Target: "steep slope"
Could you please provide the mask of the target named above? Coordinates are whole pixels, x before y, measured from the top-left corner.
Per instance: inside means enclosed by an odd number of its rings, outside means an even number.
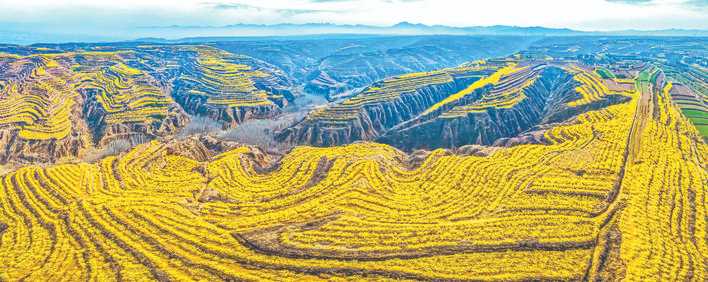
[[[76,106],[81,103],[81,98],[71,83],[74,76],[68,66],[48,57],[27,57],[0,55],[0,162],[5,163],[10,160],[21,159],[32,161],[52,161],[67,156],[74,155],[91,144],[91,135],[86,133],[87,128],[81,117],[81,113]]]
[[[610,92],[599,78],[585,70],[575,67],[564,69],[557,66],[549,66],[545,64],[532,64],[520,68],[516,71],[502,77],[477,97],[473,95],[466,95],[456,100],[444,101],[419,116],[388,131],[376,140],[408,150],[420,148],[452,148],[470,144],[494,145],[499,146],[530,142],[544,142],[542,132],[546,124],[560,122],[580,113],[626,101],[626,97]],[[539,131],[515,139],[518,134],[535,129]]]
[[[182,105],[185,110],[191,114],[206,116],[225,123],[230,126],[234,126],[248,119],[272,117],[294,97],[290,94],[291,83],[278,70],[270,68],[267,64],[245,56],[235,55],[222,50],[210,47],[198,47],[194,49],[196,57],[184,63],[177,78],[174,83],[174,98]]]
[[[456,66],[476,59],[504,56],[523,49],[537,39],[533,37],[489,36],[343,36],[339,37],[293,40],[261,41],[256,40],[220,42],[215,45],[225,50],[240,54],[245,54],[274,64],[303,85],[306,91],[328,97],[335,101],[337,95],[359,89],[389,77],[407,73],[427,71]]]
[[[109,146],[113,141],[128,140],[132,143],[173,135],[188,123],[190,114],[209,116],[231,127],[247,119],[271,117],[292,99],[290,82],[278,70],[267,64],[248,57],[235,55],[207,46],[90,46],[91,51],[73,47],[71,51],[42,48],[24,50],[28,55],[0,54],[0,162],[55,162],[63,158],[81,157],[84,153]]]
[[[324,146],[350,143],[357,140],[372,140],[391,128],[416,116],[438,102],[500,68],[504,65],[503,61],[497,64],[482,64],[478,62],[454,68],[430,72],[416,73],[393,77],[374,84],[356,95],[337,104],[314,110],[301,122],[281,132],[278,137],[281,141]]]
[[[669,99],[670,86],[664,86],[662,76],[647,68],[637,84],[639,90],[621,94],[631,100],[584,113],[546,131],[547,144],[529,144],[499,149],[487,156],[456,155],[444,150],[435,150],[415,166],[413,158],[387,145],[363,143],[331,148],[299,147],[280,159],[250,147],[240,147],[215,157],[171,144],[147,143],[120,157],[108,157],[95,164],[68,164],[45,167],[29,166],[1,177],[0,185],[0,277],[4,280],[222,280],[333,280],[337,279],[424,280],[650,280],[658,277],[673,281],[706,281],[706,220],[705,184],[708,180],[705,163],[708,150],[695,129]]]
[[[442,70],[430,73],[441,75],[453,73],[461,79],[452,79],[454,87],[434,88],[434,93],[425,93],[425,84],[420,77],[430,77],[414,74],[391,78],[344,101],[312,112],[300,123],[282,132],[279,136],[283,141],[321,146],[350,143],[359,140],[376,140],[409,151],[417,149],[452,148],[470,144],[496,145],[508,145],[521,142],[543,142],[540,131],[536,134],[510,140],[519,134],[534,129],[542,129],[548,124],[564,121],[577,114],[628,100],[616,91],[611,91],[597,75],[572,64],[559,63],[550,65],[544,62],[522,61],[506,59],[477,62],[458,68]],[[387,85],[410,85],[416,90],[404,89],[397,95],[385,95],[381,93],[396,92],[388,90]]]

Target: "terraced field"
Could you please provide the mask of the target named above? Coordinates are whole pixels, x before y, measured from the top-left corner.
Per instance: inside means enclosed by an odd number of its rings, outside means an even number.
[[[460,67],[433,72],[404,75],[385,80],[344,101],[314,110],[301,122],[281,132],[279,136],[282,141],[321,146],[351,143],[360,140],[375,141],[392,145],[407,152],[422,149],[455,148],[471,144],[492,145],[502,145],[524,143],[546,143],[541,133],[517,138],[519,134],[554,123],[562,122],[584,112],[628,101],[627,93],[631,92],[633,80],[628,82],[615,79],[603,79],[590,67],[573,63],[550,63],[543,61],[520,60],[510,57],[502,59],[474,62]]]
[[[708,72],[705,68],[695,67],[688,67],[688,71],[682,69],[680,70],[669,67],[667,71],[670,80],[674,81],[674,86],[671,90],[671,96],[681,109],[684,115],[688,117],[698,129],[706,142],[708,139]]]
[[[263,90],[256,87],[257,80],[270,78],[271,74],[255,69],[250,65],[238,62],[250,59],[248,57],[235,55],[222,50],[210,47],[198,47],[194,49],[197,54],[196,59],[186,64],[184,73],[178,78],[175,93],[176,98],[188,112],[194,114],[207,115],[215,119],[226,122],[234,126],[252,117],[263,118],[272,117],[279,109],[287,104],[287,100],[284,95]]]
[[[441,149],[425,155],[408,155],[388,145],[362,143],[330,148],[298,147],[281,158],[244,146],[211,158],[197,157],[203,154],[157,142],[141,145],[121,157],[108,157],[95,164],[70,164],[45,167],[29,166],[3,176],[0,186],[0,277],[4,280],[216,280],[329,280],[346,279],[379,280],[625,280],[705,281],[708,258],[705,189],[708,178],[705,163],[708,148],[695,128],[669,99],[672,87],[657,68],[645,68],[631,91],[616,93],[627,98],[621,102],[589,110],[544,130],[545,143],[491,149],[486,155],[455,154]],[[598,96],[589,92],[603,82],[577,74],[567,81],[579,80],[588,95],[575,96],[582,104]],[[452,80],[450,72],[414,74],[406,79],[417,79],[433,85]],[[509,78],[510,86],[488,93],[516,100],[524,84]],[[384,83],[382,89],[411,89],[398,78]],[[388,92],[372,88],[372,99]],[[351,102],[367,103],[365,96]],[[533,78],[533,72],[521,74]]]
[[[86,151],[102,148],[114,141],[129,140],[138,137],[149,140],[174,135],[189,122],[189,114],[209,116],[232,127],[248,119],[270,117],[287,104],[292,95],[288,90],[289,82],[267,64],[248,57],[232,54],[216,48],[201,45],[179,46],[152,46],[146,45],[121,48],[103,46],[88,50],[80,49],[62,50],[34,48],[27,50],[14,50],[25,55],[0,53],[0,161],[52,163],[62,159],[81,158]]]
[[[493,85],[491,90],[488,93],[484,93],[480,98],[469,104],[458,105],[449,110],[444,112],[441,117],[448,118],[465,115],[471,112],[483,112],[490,108],[511,108],[520,102],[527,98],[524,90],[534,84],[539,77],[539,71],[545,66],[541,65],[534,68],[528,66],[521,68],[511,68],[503,71],[501,70],[488,78],[487,83]],[[448,104],[460,99],[454,96],[466,94],[469,90],[457,93],[449,99],[444,100],[427,110],[423,115],[433,112]]]
[[[151,119],[156,120],[167,115],[169,105],[173,100],[169,97],[165,96],[159,88],[155,86],[155,82],[142,81],[138,82],[135,80],[149,80],[142,71],[128,66],[122,63],[112,65],[92,74],[96,77],[87,78],[87,84],[85,88],[97,89],[100,93],[96,98],[106,112],[105,122],[111,124],[137,122],[141,122],[145,119]]]
[[[12,58],[4,66],[4,72],[8,73],[12,72],[16,73],[15,79],[2,81],[3,98],[0,102],[0,111],[2,111],[2,118],[0,124],[19,127],[18,137],[30,140],[62,139],[72,131],[72,123],[70,117],[73,104],[77,94],[67,83],[71,78],[72,74],[67,68],[60,66],[58,62],[50,57],[39,57],[30,58]]]
[[[429,72],[415,73],[393,77],[376,83],[354,96],[339,103],[314,110],[300,123],[282,132],[278,139],[289,142],[322,146],[344,144],[359,140],[372,140],[384,134],[389,130],[403,123],[439,106],[462,98],[466,95],[474,92],[505,74],[514,70],[513,62],[501,60],[499,61],[479,61],[466,64],[459,67]]]
[[[93,131],[94,141],[99,145],[105,144],[113,140],[129,138],[134,135],[155,136],[162,136],[173,133],[185,124],[188,118],[169,94],[169,87],[156,79],[145,71],[126,65],[126,63],[134,64],[137,59],[132,52],[122,56],[123,60],[116,58],[100,62],[96,62],[75,66],[77,91],[84,97],[83,110],[84,118]]]

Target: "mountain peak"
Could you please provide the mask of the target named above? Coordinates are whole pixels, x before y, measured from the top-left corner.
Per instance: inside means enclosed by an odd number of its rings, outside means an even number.
[[[400,22],[392,26],[394,28],[422,28],[427,27],[426,25],[418,23],[418,24],[411,23],[406,21],[402,21],[404,22]]]

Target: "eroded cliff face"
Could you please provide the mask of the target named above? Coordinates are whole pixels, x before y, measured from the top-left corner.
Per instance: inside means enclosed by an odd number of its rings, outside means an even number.
[[[366,105],[350,119],[340,120],[333,118],[308,118],[296,125],[283,131],[279,136],[285,141],[318,146],[340,145],[362,140],[371,140],[392,145],[407,151],[422,149],[455,148],[471,144],[503,146],[544,142],[543,133],[549,124],[567,121],[577,114],[629,100],[626,96],[609,94],[592,101],[578,105],[571,105],[571,101],[583,98],[576,89],[580,84],[569,70],[563,67],[536,63],[523,66],[500,78],[498,82],[481,86],[450,102],[438,103],[468,86],[472,81],[457,81],[424,87],[390,100]],[[328,111],[337,113],[330,107]]]
[[[38,53],[24,56],[0,54],[0,164],[47,163],[75,159],[101,151],[114,141],[125,140],[141,142],[159,138],[169,138],[189,123],[190,114],[207,116],[228,126],[234,126],[248,119],[273,117],[293,99],[289,78],[281,71],[269,64],[249,57],[233,54],[208,46],[161,46],[101,47],[99,51],[79,50],[49,54]]]
[[[574,89],[576,85],[571,75],[557,68],[544,68],[527,79],[535,79],[531,85],[522,89],[515,89],[511,91],[522,91],[525,97],[510,107],[488,107],[484,109],[471,111],[462,114],[448,115],[449,111],[444,111],[437,115],[413,121],[399,128],[390,131],[377,139],[381,142],[391,144],[409,150],[415,148],[433,149],[438,148],[452,148],[470,144],[491,145],[501,138],[507,138],[515,136],[536,126],[543,122],[547,115],[564,108],[564,104],[573,99],[577,99],[577,94]]]
[[[368,96],[377,96],[372,101],[362,102],[356,101],[357,105],[344,105],[340,107],[327,109],[325,114],[331,118],[314,117],[311,115],[301,122],[280,132],[277,137],[280,141],[321,146],[330,146],[346,144],[359,140],[372,140],[383,134],[392,128],[415,117],[428,108],[453,93],[458,91],[478,78],[459,78],[446,74],[444,79],[431,79],[432,83],[425,82],[419,87],[414,85],[396,93],[359,94],[359,100],[366,100]],[[387,89],[386,82],[378,82],[368,89]]]
[[[180,104],[183,109],[191,115],[202,116],[207,117],[214,120],[223,122],[226,127],[235,127],[239,124],[247,120],[256,119],[264,119],[271,118],[279,114],[281,108],[272,103],[267,103],[255,105],[242,105],[237,107],[233,107],[216,105],[211,105],[207,102],[208,98],[204,96],[192,95],[176,95],[175,100]]]
[[[443,99],[457,88],[453,82],[448,84],[430,86],[419,89],[414,92],[402,94],[399,98],[382,103],[378,103],[364,106],[362,110],[356,114],[355,118],[348,121],[340,127],[331,127],[331,122],[318,120],[311,124],[301,125],[292,131],[292,138],[302,142],[320,146],[328,146],[346,144],[356,140],[370,140],[375,138],[392,127],[413,117],[435,103]]]
[[[71,126],[69,133],[61,138],[35,139],[24,136],[20,133],[22,129],[15,126],[6,126],[0,127],[0,164],[13,163],[17,164],[26,163],[52,163],[65,158],[69,158],[77,156],[84,150],[92,146],[90,132],[89,128],[84,120],[80,119],[81,113],[76,106],[70,112]],[[78,105],[81,99],[80,97],[75,97]]]
[[[274,66],[262,61],[247,56],[231,54],[222,50],[210,47],[194,48],[193,54],[182,59],[179,73],[173,83],[173,97],[187,113],[194,115],[205,116],[221,122],[228,127],[234,127],[247,120],[254,119],[267,119],[275,116],[295,98],[292,92],[292,81],[280,70]]]
[[[188,124],[190,119],[188,114],[178,105],[174,103],[168,106],[164,115],[160,115],[159,118],[149,119],[139,122],[107,122],[109,114],[101,104],[97,102],[95,96],[83,94],[87,101],[83,103],[82,115],[81,118],[85,120],[92,136],[93,144],[99,148],[113,141],[122,139],[127,140],[136,137],[147,140],[156,138],[169,136],[177,133],[181,129]]]
[[[524,98],[510,106],[495,106],[474,110],[461,114],[453,109],[435,116],[414,120],[387,132],[376,140],[380,142],[390,144],[406,150],[421,149],[454,148],[470,144],[497,146],[512,146],[522,144],[545,143],[543,132],[554,123],[562,123],[581,113],[628,101],[628,97],[615,94],[610,94],[583,105],[572,106],[568,103],[582,98],[577,91],[579,84],[569,72],[558,67],[541,66],[533,76],[526,79],[534,79],[529,86],[512,91],[522,91]]]

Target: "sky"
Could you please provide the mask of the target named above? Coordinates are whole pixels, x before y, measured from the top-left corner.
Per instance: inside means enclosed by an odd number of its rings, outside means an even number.
[[[555,27],[589,31],[600,31],[634,29],[642,30],[679,28],[684,29],[708,29],[708,0],[379,0],[113,0],[109,1],[91,0],[0,0],[0,30],[22,29],[39,32],[77,32],[96,33],[139,27],[170,26],[219,26],[241,23],[266,24],[289,23],[317,23],[360,24],[384,26],[404,21],[429,25],[474,26],[502,25]]]

